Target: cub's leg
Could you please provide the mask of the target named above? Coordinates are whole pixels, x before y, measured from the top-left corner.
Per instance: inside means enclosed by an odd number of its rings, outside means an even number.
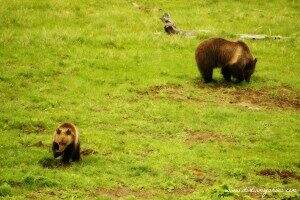
[[[60,151],[59,153],[59,147],[58,143],[54,142],[53,141],[52,147],[52,151],[55,159],[56,158],[57,158],[62,155]]]
[[[63,153],[62,161],[65,163],[69,163],[71,160],[74,153],[75,147],[74,143],[71,143],[71,144],[67,146]]]
[[[79,161],[80,159],[80,143],[78,143],[75,148],[73,152],[72,160],[75,161]]]

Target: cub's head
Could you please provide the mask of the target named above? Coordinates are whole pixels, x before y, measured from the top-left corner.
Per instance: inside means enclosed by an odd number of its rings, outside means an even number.
[[[250,60],[246,65],[243,71],[244,79],[248,82],[249,82],[252,75],[254,73],[257,61],[257,58]]]
[[[74,140],[74,138],[75,136],[73,131],[69,128],[63,128],[59,127],[61,128],[57,128],[54,134],[53,140],[58,146],[58,150],[59,152],[63,152],[67,146],[71,144]]]

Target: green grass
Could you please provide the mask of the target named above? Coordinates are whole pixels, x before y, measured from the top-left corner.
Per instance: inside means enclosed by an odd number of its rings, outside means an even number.
[[[105,0],[97,1],[19,1],[1,0],[0,8],[0,199],[117,199],[258,199],[263,197],[272,199],[289,198],[299,198],[300,136],[299,94],[300,90],[299,45],[299,2],[290,0],[246,1],[189,1],[185,0],[168,2],[160,0],[146,1]],[[280,40],[245,41],[258,59],[257,69],[250,84],[226,85],[217,70],[213,74],[218,83],[205,85],[201,83],[194,59],[194,51],[199,42],[210,37],[222,37],[235,40],[240,33],[279,35],[289,38]],[[66,121],[73,122],[80,128],[82,148],[96,150],[95,154],[83,157],[82,161],[66,167],[54,167],[46,168],[40,163],[52,157],[50,149],[52,133],[58,124]],[[197,37],[167,36],[159,19],[165,11],[169,11],[180,29],[200,31]],[[282,178],[278,175],[263,176],[259,174],[262,169],[289,171],[299,177]],[[295,189],[291,192],[241,193],[232,191],[245,188],[264,189]],[[33,145],[40,141],[44,142],[41,146]],[[137,3],[140,7],[133,6],[133,2]],[[200,30],[210,30],[205,33]]]

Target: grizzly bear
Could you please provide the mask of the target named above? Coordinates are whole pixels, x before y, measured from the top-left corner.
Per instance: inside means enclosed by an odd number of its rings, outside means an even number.
[[[226,81],[231,81],[231,77],[233,77],[237,83],[238,83],[244,80],[248,82],[250,81],[251,76],[254,72],[257,60],[255,57],[255,60],[250,52],[249,48],[244,42],[240,41],[234,42],[230,41],[220,38],[211,38],[199,44],[196,50],[195,55],[197,65],[200,72],[205,82],[211,82],[212,80],[213,69],[219,67],[221,68],[221,72],[223,76]]]
[[[79,137],[79,133],[75,125],[71,123],[63,123],[56,129],[53,135],[53,140],[52,149],[54,157],[54,158],[58,159],[62,158],[61,159],[64,163],[68,163],[74,161],[79,161],[80,159],[80,148]]]

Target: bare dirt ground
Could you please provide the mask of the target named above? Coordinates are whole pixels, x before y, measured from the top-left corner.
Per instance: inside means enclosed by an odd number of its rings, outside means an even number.
[[[214,95],[217,99],[216,103],[221,104],[229,104],[244,107],[251,109],[259,109],[264,108],[268,109],[279,108],[283,109],[288,108],[294,109],[298,111],[300,110],[300,94],[291,88],[286,86],[275,88],[269,88],[257,90],[252,89],[248,88],[240,88],[236,86],[217,83],[216,84],[208,85],[198,82],[196,84],[199,89],[205,91],[209,95]],[[137,94],[141,96],[146,96],[152,99],[167,99],[176,101],[180,101],[198,103],[205,103],[205,101],[210,101],[205,99],[205,96],[192,97],[186,94],[187,92],[183,86],[174,84],[166,84],[164,85],[159,85],[151,86],[143,90],[136,91]]]

